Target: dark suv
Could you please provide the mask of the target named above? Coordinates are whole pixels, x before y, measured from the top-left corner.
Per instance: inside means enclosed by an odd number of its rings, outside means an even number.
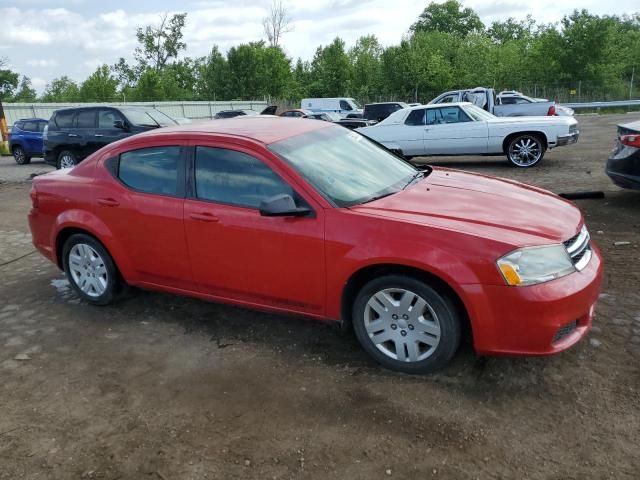
[[[376,122],[380,122],[396,111],[401,109],[408,108],[408,104],[401,102],[384,102],[380,103],[373,103],[364,105],[363,118],[370,120],[375,120]]]
[[[60,109],[54,112],[44,132],[44,160],[59,169],[72,167],[105,145],[129,136],[152,129],[178,124],[177,122],[156,109],[138,107],[124,107],[92,106]]]

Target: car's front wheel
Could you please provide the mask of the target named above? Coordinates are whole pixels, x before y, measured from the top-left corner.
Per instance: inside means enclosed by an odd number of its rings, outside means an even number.
[[[121,284],[114,261],[103,245],[94,238],[85,234],[73,234],[65,243],[63,249],[63,266],[68,280],[75,291],[86,301],[96,305],[105,305],[111,303],[116,297],[121,288]]]
[[[31,160],[31,158],[29,157],[21,146],[15,146],[13,149],[13,155],[15,160],[18,165],[22,165],[29,164]]]
[[[456,352],[460,342],[461,324],[458,312],[449,298],[423,282],[414,278],[400,275],[387,275],[369,282],[361,290],[357,296],[352,308],[352,320],[355,334],[365,351],[385,367],[407,373],[427,373],[432,372],[446,365]]]
[[[507,148],[507,158],[514,166],[522,168],[532,167],[543,159],[545,151],[545,146],[542,141],[537,135],[526,134],[516,136],[509,141]]]
[[[57,168],[60,169],[72,168],[74,166],[78,163],[76,155],[72,151],[64,150],[59,154],[57,162]]]

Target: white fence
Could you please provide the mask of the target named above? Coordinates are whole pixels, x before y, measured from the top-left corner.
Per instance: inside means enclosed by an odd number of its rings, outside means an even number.
[[[259,112],[267,106],[267,101],[239,101],[217,102],[194,101],[190,102],[152,102],[102,103],[3,103],[7,123],[9,127],[17,120],[24,118],[40,118],[49,119],[54,111],[61,108],[77,106],[102,106],[106,105],[117,106],[131,106],[152,107],[174,118],[180,117],[194,120],[201,119],[212,119],[216,113],[222,110],[239,109],[251,109]]]

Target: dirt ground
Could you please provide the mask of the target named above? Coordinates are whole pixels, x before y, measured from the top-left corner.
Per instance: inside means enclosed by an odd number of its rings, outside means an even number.
[[[592,333],[585,341],[564,353],[550,358],[479,358],[464,346],[448,369],[433,376],[409,376],[386,371],[370,362],[351,336],[323,323],[222,306],[197,300],[136,290],[115,306],[97,308],[76,299],[60,271],[33,251],[27,225],[29,174],[48,169],[40,162],[18,168],[8,156],[0,161],[0,479],[358,479],[409,478],[474,479],[638,479],[640,473],[640,192],[622,191],[611,184],[602,169],[613,143],[616,122],[640,118],[636,115],[580,117],[581,137],[578,145],[552,150],[538,168],[515,171],[501,158],[439,159],[437,163],[512,178],[562,192],[603,189],[606,199],[578,201],[594,237],[605,254],[606,277]]]

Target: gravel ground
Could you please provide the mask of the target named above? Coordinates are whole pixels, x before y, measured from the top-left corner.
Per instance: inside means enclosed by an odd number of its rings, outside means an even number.
[[[592,335],[573,349],[551,358],[479,358],[464,346],[449,369],[432,376],[407,376],[386,371],[370,362],[351,336],[322,323],[223,306],[186,298],[136,290],[115,306],[96,308],[79,301],[60,272],[32,250],[26,220],[30,174],[49,169],[41,163],[18,167],[6,156],[0,160],[0,479],[201,479],[205,478],[314,479],[436,478],[451,479],[636,479],[640,470],[640,268],[640,192],[617,190],[603,173],[617,123],[639,116],[581,117],[580,143],[551,152],[538,168],[515,171],[501,158],[437,159],[440,164],[512,178],[561,192],[603,190],[607,198],[577,202],[606,258],[606,276]]]

